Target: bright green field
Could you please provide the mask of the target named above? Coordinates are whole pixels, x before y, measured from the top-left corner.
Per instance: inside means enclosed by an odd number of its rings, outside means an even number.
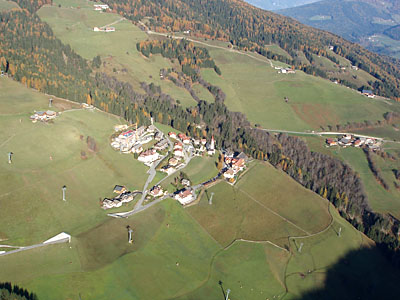
[[[191,181],[194,185],[204,182],[214,177],[219,173],[216,167],[216,163],[218,158],[218,154],[211,157],[194,157],[190,162],[187,167],[182,170],[188,175],[188,176]]]
[[[390,105],[384,102],[368,100],[356,92],[323,79],[307,75],[301,72],[294,74],[280,74],[265,63],[255,60],[247,56],[233,53],[218,49],[211,49],[210,53],[222,71],[222,77],[217,76],[210,70],[203,70],[202,73],[205,79],[220,87],[227,95],[225,102],[231,110],[245,113],[252,123],[257,123],[265,128],[295,130],[318,129],[321,125],[344,124],[348,122],[383,119],[383,114],[398,107],[397,104]],[[284,96],[289,98],[289,103],[285,103]]]
[[[266,164],[256,163],[234,187],[224,182],[218,184],[209,189],[204,194],[199,204],[188,208],[189,213],[222,245],[226,246],[234,240],[240,238],[252,240],[268,240],[278,244],[283,247],[287,242],[287,236],[296,235],[307,235],[324,228],[330,223],[330,216],[327,210],[328,205],[326,201],[300,186],[283,173]],[[214,193],[212,206],[208,204],[208,198]]]
[[[111,196],[114,185],[123,183],[130,189],[141,189],[146,179],[146,168],[129,155],[121,155],[109,146],[109,138],[113,131],[113,125],[121,122],[118,118],[108,114],[81,110],[65,111],[51,124],[39,123],[34,124],[28,119],[34,110],[46,109],[48,98],[38,93],[33,92],[10,80],[3,78],[0,81],[0,105],[1,109],[0,120],[0,150],[3,154],[0,163],[0,201],[4,204],[6,200],[13,205],[2,205],[0,212],[0,231],[2,236],[8,237],[10,243],[20,245],[41,242],[63,231],[76,235],[106,218],[106,214],[99,206],[99,199]],[[93,137],[96,141],[99,151],[93,154],[87,149],[86,140],[87,136]],[[61,200],[61,188],[63,184],[67,186],[67,203]],[[13,163],[8,165],[7,156],[8,151],[13,151]],[[88,158],[84,160],[81,157],[81,151],[85,151]],[[17,218],[20,223],[14,223]]]
[[[62,231],[72,234],[72,243],[48,246],[0,258],[0,281],[10,281],[37,293],[40,299],[172,299],[218,299],[223,297],[222,290],[231,289],[230,299],[263,299],[276,297],[290,299],[299,294],[321,286],[322,282],[305,283],[288,274],[286,270],[303,270],[309,267],[307,261],[291,259],[289,252],[268,242],[230,242],[240,238],[256,241],[269,241],[296,251],[288,236],[302,236],[315,233],[327,227],[330,221],[326,200],[304,189],[283,173],[266,164],[254,163],[234,188],[223,182],[209,189],[198,205],[184,210],[176,201],[170,199],[127,219],[110,219],[99,206],[99,198],[111,195],[114,184],[125,184],[131,189],[141,189],[147,176],[145,167],[130,155],[121,155],[109,147],[109,138],[114,125],[123,122],[116,117],[104,113],[81,110],[65,111],[51,124],[33,123],[28,120],[32,110],[46,109],[48,98],[5,78],[0,78],[0,150],[4,155],[0,167],[0,236],[2,244],[24,245],[41,242]],[[334,237],[321,240],[315,236],[304,248],[304,254],[310,252],[319,266],[326,266],[326,259],[316,254],[323,252],[330,252],[329,263],[333,263],[354,246],[358,232],[335,215],[335,222],[343,222],[343,244],[334,252]],[[215,158],[207,158],[204,170],[199,164],[187,169],[194,176],[211,176],[207,171],[215,169]],[[84,139],[89,135],[94,137],[100,150],[96,153],[89,153]],[[127,243],[127,225],[134,229],[134,245]],[[60,187],[67,184],[67,202],[62,202]],[[14,151],[14,164],[7,164],[7,151]],[[207,196],[215,192],[212,206],[208,205]],[[83,149],[89,155],[86,160],[81,160],[80,153]],[[165,125],[161,130],[170,131]]]
[[[62,8],[57,7],[59,0],[54,1],[54,6],[47,6],[43,7],[38,11],[38,15],[46,22],[50,25],[56,36],[65,43],[70,45],[76,52],[85,58],[90,60],[100,54],[102,61],[107,64],[102,66],[102,70],[111,74],[121,80],[130,82],[136,90],[140,91],[140,82],[153,82],[157,85],[161,86],[163,92],[180,101],[183,106],[189,106],[197,104],[184,88],[178,88],[171,82],[160,79],[159,74],[161,68],[171,68],[172,64],[167,60],[158,55],[147,58],[143,57],[136,49],[136,43],[145,40],[149,37],[137,27],[127,20],[123,20],[111,26],[115,27],[116,31],[111,33],[99,32],[94,32],[92,27],[100,27],[121,20],[121,16],[110,13],[101,13],[93,10],[92,2],[87,2],[83,0],[75,0],[74,4],[82,4],[80,9],[68,6],[62,1]],[[126,68],[126,72],[122,71]]]

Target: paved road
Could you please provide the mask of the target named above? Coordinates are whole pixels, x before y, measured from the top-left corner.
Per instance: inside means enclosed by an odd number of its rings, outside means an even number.
[[[108,24],[101,27],[99,28],[103,28],[111,26],[116,24],[126,19],[124,17],[120,19]]]
[[[345,132],[317,132],[319,131],[312,132],[308,132],[290,131],[286,130],[272,129],[256,128],[254,129],[258,129],[269,132],[286,133],[292,134],[307,135],[321,136],[324,135],[352,135],[357,137],[361,137],[374,139],[379,140],[383,142],[400,143],[400,141],[390,140],[385,140],[384,138],[371,136],[363,135],[355,133]]]
[[[65,239],[52,242],[38,244],[29,246],[21,247],[17,247],[18,249],[13,250],[5,252],[6,253],[0,253],[0,256],[4,256],[20,252],[33,249],[42,247],[53,244],[65,243],[69,241],[69,239],[67,238]],[[5,245],[1,245],[1,247],[6,247]],[[15,248],[16,247],[8,246],[9,247]]]

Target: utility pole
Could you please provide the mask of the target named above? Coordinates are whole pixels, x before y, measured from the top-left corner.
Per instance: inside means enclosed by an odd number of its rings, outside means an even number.
[[[215,192],[212,192],[209,200],[209,205],[212,205],[212,200],[214,193]]]
[[[8,155],[8,163],[11,164],[12,162],[12,157],[13,153],[11,152],[9,152]]]
[[[232,291],[229,289],[227,289],[226,293],[227,291],[225,300],[228,300],[229,298],[229,293]]]
[[[62,188],[63,197],[63,201],[66,201],[66,188],[65,184]]]
[[[298,252],[301,253],[303,245],[305,244],[301,243],[299,247]]]
[[[128,224],[127,229],[128,227],[128,232],[129,236],[128,239],[128,243],[132,244],[133,242],[132,235],[133,231]]]

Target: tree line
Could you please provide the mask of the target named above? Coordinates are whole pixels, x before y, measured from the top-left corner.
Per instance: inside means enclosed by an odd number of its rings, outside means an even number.
[[[210,56],[208,50],[205,48],[195,46],[193,42],[190,42],[184,39],[180,40],[174,39],[164,39],[162,40],[158,40],[144,41],[137,43],[137,50],[147,57],[151,54],[160,54],[164,57],[171,59],[177,59],[182,68],[182,72],[193,79],[196,79],[198,74],[197,70],[200,68],[213,68],[217,74],[221,75],[221,71]]]
[[[22,288],[17,285],[14,285],[8,282],[4,282],[6,283],[0,283],[0,299],[3,300],[38,300],[37,295],[27,290]]]

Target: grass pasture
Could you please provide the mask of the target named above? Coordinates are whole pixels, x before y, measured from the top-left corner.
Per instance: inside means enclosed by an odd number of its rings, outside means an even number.
[[[310,129],[317,129],[321,126],[343,124],[356,121],[360,122],[366,119],[373,121],[382,120],[384,113],[398,108],[398,104],[370,100],[365,98],[355,91],[323,79],[307,75],[298,71],[294,74],[280,74],[275,70],[269,67],[267,63],[262,63],[247,56],[229,52],[219,49],[210,49],[210,54],[222,71],[222,76],[217,76],[212,70],[202,70],[203,77],[208,81],[222,88],[227,96],[225,102],[230,110],[244,112],[253,124],[260,124],[263,128],[292,130],[299,131]],[[284,97],[289,97],[289,103],[285,103]]]
[[[10,97],[0,96],[0,106],[13,108],[1,110],[9,113],[0,115],[0,136],[1,140],[0,149],[4,158],[0,163],[0,202],[11,201],[13,205],[5,205],[0,212],[0,230],[8,239],[11,244],[23,245],[41,242],[62,231],[77,234],[105,218],[105,212],[99,208],[99,199],[111,196],[114,184],[123,184],[132,189],[141,189],[146,179],[146,168],[129,155],[121,155],[109,146],[109,137],[113,130],[113,125],[122,122],[117,117],[96,111],[77,110],[73,111],[65,111],[52,123],[32,123],[29,118],[33,111],[46,108],[48,101],[47,97],[27,89],[8,79],[2,78],[0,82],[1,95],[10,95]],[[88,136],[94,137],[99,151],[95,154],[88,149],[86,142]],[[67,203],[61,200],[61,188],[63,184],[67,186]],[[14,153],[12,165],[7,164],[7,154],[10,150]],[[23,221],[30,226],[23,228],[14,222],[15,218]],[[83,150],[87,159],[80,157]]]
[[[287,244],[287,236],[294,236],[307,235],[325,228],[330,223],[330,217],[327,210],[327,202],[310,192],[302,188],[284,174],[265,164],[257,163],[234,187],[224,182],[218,184],[207,190],[198,205],[190,207],[186,210],[222,245],[226,246],[234,240],[238,239],[271,241],[283,247]],[[208,205],[208,198],[214,193],[212,206]]]
[[[118,14],[108,13],[102,13],[93,10],[93,2],[81,0],[74,0],[73,5],[67,5],[66,1],[61,1],[61,7],[58,6],[60,0],[56,0],[53,6],[44,6],[38,11],[38,15],[46,22],[50,25],[57,38],[61,39],[64,43],[68,44],[79,54],[85,58],[90,60],[99,54],[103,62],[101,70],[121,80],[131,83],[134,88],[140,92],[140,82],[154,83],[161,86],[163,92],[170,95],[175,99],[180,101],[184,107],[197,104],[185,89],[176,87],[173,83],[165,80],[161,80],[159,75],[162,68],[171,68],[172,64],[168,60],[163,58],[159,55],[152,56],[148,58],[143,57],[136,49],[136,43],[145,40],[149,37],[137,27],[127,20],[123,20]],[[94,32],[93,27],[99,27],[114,23],[117,22],[111,26],[115,27],[116,31],[108,33],[102,32]]]

